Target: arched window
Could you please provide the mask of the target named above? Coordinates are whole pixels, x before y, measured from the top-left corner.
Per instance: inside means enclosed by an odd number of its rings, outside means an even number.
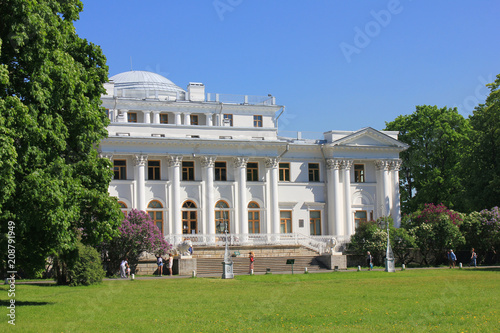
[[[127,205],[123,202],[119,201],[118,204],[119,204],[121,209],[122,209],[122,212],[124,215],[126,217],[128,213],[128,209]]]
[[[229,206],[226,202],[221,200],[216,203],[215,208],[215,219],[216,227],[215,225],[216,233],[223,234],[227,228],[228,234],[230,231],[230,215]]]
[[[260,233],[260,206],[255,202],[250,202],[248,205],[248,227],[249,233]]]
[[[197,212],[196,208],[197,208],[195,203],[191,201],[186,201],[182,206],[182,221],[183,231],[182,229],[183,234],[196,234],[197,232]]]
[[[154,200],[149,203],[147,212],[152,220],[153,220],[155,225],[157,226],[163,236],[163,208],[162,204],[158,201]]]

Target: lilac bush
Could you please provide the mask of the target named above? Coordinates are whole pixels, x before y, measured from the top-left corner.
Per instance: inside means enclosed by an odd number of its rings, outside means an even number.
[[[491,262],[497,262],[500,256],[499,254],[500,248],[500,212],[499,207],[494,207],[490,210],[486,209],[479,212],[473,212],[466,217],[463,224],[461,225],[461,229],[465,236],[466,240],[466,248],[469,250],[474,247],[480,261],[483,261],[488,253],[492,254],[494,258],[490,258]]]
[[[121,260],[127,258],[132,271],[134,272],[142,253],[145,252],[157,255],[162,256],[169,252],[173,247],[167,242],[166,242],[160,231],[151,219],[149,215],[145,212],[133,209],[128,214],[119,228],[119,235],[108,242],[102,243],[101,248],[103,258],[107,266],[108,275],[112,275],[118,272]]]

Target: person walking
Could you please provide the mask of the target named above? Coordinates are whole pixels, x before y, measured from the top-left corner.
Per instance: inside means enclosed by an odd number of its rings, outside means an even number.
[[[128,259],[126,258],[121,262],[120,267],[120,274],[121,278],[127,278],[127,268],[129,267],[128,263]]]
[[[253,274],[254,266],[255,256],[253,251],[249,252],[249,258],[250,262],[249,269],[249,274]]]
[[[173,259],[173,257],[171,253],[169,253],[168,266],[169,272],[169,276],[172,276]]]
[[[450,270],[452,267],[455,268],[455,263],[457,259],[455,254],[451,248],[449,253],[450,265]]]
[[[370,252],[369,250],[367,253],[367,259],[366,257],[367,265],[369,268],[369,270],[372,270],[373,268],[373,257]]]
[[[470,262],[469,266],[474,265],[474,267],[477,267],[477,253],[476,253],[474,248],[472,248],[471,258],[471,262]]]

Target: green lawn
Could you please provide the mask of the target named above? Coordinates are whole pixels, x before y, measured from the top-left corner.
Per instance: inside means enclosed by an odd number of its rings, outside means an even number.
[[[0,331],[39,332],[155,332],[287,332],[291,331],[330,332],[500,332],[500,270],[472,269],[420,269],[389,273],[373,271],[283,275],[238,276],[233,280],[201,278],[105,281],[102,285],[87,287],[70,287],[50,285],[16,285],[16,327],[9,326],[6,306],[8,301],[7,286],[1,285],[0,296],[2,308]]]

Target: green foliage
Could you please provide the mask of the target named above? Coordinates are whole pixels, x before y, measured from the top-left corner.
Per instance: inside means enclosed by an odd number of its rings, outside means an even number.
[[[76,249],[65,253],[56,258],[54,267],[58,284],[67,284],[71,286],[85,285],[86,286],[93,284],[101,283],[105,275],[105,271],[103,269],[100,255],[96,249],[90,246],[78,243]]]
[[[464,248],[468,250],[474,248],[479,255],[480,261],[484,261],[487,254],[493,254],[493,258],[490,258],[491,262],[497,262],[500,256],[500,213],[498,207],[495,207],[490,210],[483,210],[480,212],[473,212],[465,217],[463,222],[460,228],[466,240]]]
[[[383,261],[387,247],[387,233],[384,229],[380,228],[380,220],[379,223],[372,221],[368,221],[366,222],[361,222],[355,231],[355,234],[351,237],[351,241],[348,249],[358,255],[366,255],[367,251],[369,251],[373,257],[373,261],[375,265],[380,265]]]
[[[446,260],[446,251],[460,246],[464,244],[465,240],[460,231],[459,226],[462,221],[461,216],[457,213],[450,210],[444,205],[427,204],[424,209],[403,217],[401,227],[407,230],[409,234],[414,238],[415,242],[423,256],[422,264],[426,265],[433,264],[438,264]]]
[[[470,153],[467,157],[463,172],[466,179],[468,211],[479,211],[485,209],[489,209],[499,204],[500,200],[500,88],[500,73],[496,78],[495,82],[488,85],[491,91],[484,104],[477,106],[469,119],[473,130],[471,141],[472,147]]]
[[[386,130],[400,131],[399,140],[410,145],[409,149],[399,154],[403,161],[400,173],[402,212],[408,214],[424,207],[425,203],[441,203],[460,210],[463,205],[462,201],[464,191],[462,177],[460,172],[462,159],[470,144],[469,138],[471,130],[469,123],[458,112],[456,108],[441,108],[425,105],[416,107],[416,111],[412,114],[404,116],[399,116],[393,121],[386,124]]]
[[[0,233],[5,233],[8,219],[16,222],[16,239],[24,241],[16,243],[16,258],[21,270],[30,275],[43,268],[47,257],[75,250],[79,235],[84,244],[95,245],[115,235],[120,222],[120,211],[116,199],[110,197],[107,191],[112,174],[110,161],[98,157],[97,149],[101,139],[107,137],[106,126],[109,120],[101,106],[100,96],[104,91],[102,84],[107,81],[107,69],[105,57],[99,47],[77,36],[73,25],[84,5],[78,0],[59,1],[55,0],[30,1],[26,0],[0,0],[0,179],[2,186],[0,193]]]

